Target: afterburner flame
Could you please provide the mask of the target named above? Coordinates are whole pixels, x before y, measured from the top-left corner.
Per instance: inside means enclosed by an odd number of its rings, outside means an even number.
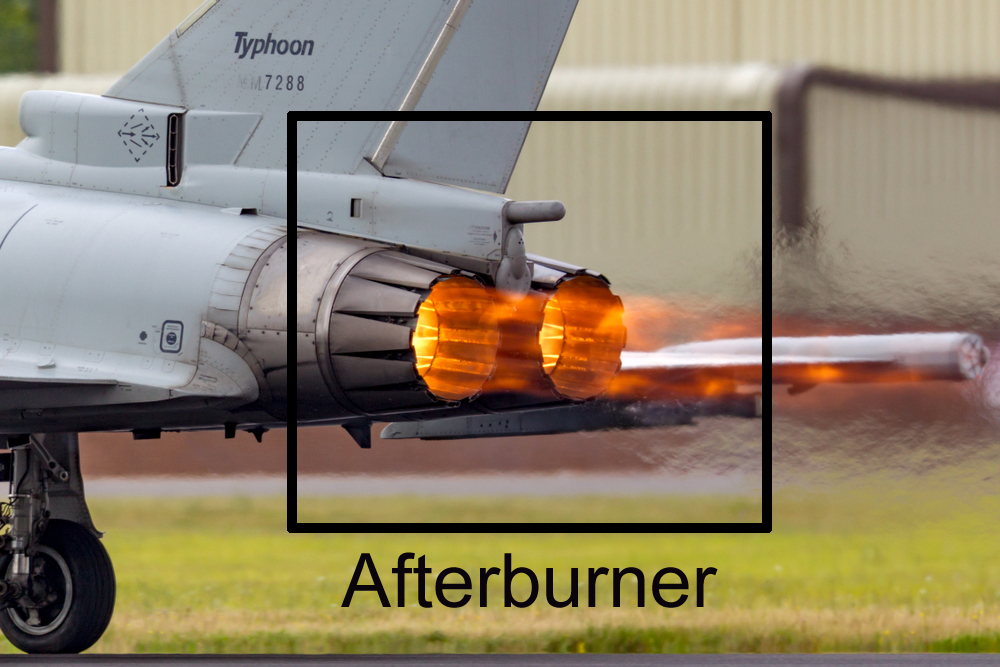
[[[546,304],[539,339],[543,361],[543,368],[560,394],[569,398],[588,399],[604,392],[620,367],[621,352],[625,345],[626,337],[621,300],[613,294],[604,282],[589,276],[578,276],[562,283]]]
[[[434,395],[445,400],[461,400],[477,395],[494,371],[500,335],[494,302],[484,287],[474,280],[463,277],[451,277],[437,283],[419,309],[417,325],[412,338],[412,346],[417,358],[416,369]]]

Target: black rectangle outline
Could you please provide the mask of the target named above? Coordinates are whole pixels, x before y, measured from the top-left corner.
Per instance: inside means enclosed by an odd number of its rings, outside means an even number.
[[[288,377],[288,399],[289,427],[287,445],[287,529],[289,533],[517,533],[727,533],[744,534],[771,533],[773,523],[772,494],[772,446],[770,429],[762,441],[762,522],[754,524],[731,522],[653,523],[612,524],[608,523],[574,523],[570,524],[538,523],[401,523],[341,524],[330,522],[299,523],[297,519],[297,455],[296,382]],[[531,115],[531,121],[557,120],[570,121],[760,121],[762,126],[762,221],[772,219],[772,113],[767,111],[661,111],[657,112],[537,112]],[[297,153],[296,126],[298,121],[389,121],[402,118],[409,120],[453,120],[472,121],[523,120],[525,113],[462,112],[461,118],[445,117],[436,112],[346,112],[342,111],[310,112],[292,111],[287,114],[288,158],[288,221],[297,220]],[[297,262],[297,227],[290,224],[289,265]],[[297,288],[296,272],[288,271],[288,287],[290,296]],[[296,356],[296,336],[288,335],[288,358]],[[770,427],[770,413],[760,417]]]
[[[160,352],[166,354],[180,354],[182,350],[183,340],[184,326],[183,322],[175,320],[165,320],[161,326]],[[163,349],[163,339],[166,334],[166,324],[178,324],[180,327],[180,333],[178,343],[178,349],[173,351]]]

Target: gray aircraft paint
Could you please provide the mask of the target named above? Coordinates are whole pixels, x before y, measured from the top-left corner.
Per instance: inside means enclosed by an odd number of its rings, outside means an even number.
[[[375,415],[417,420],[460,407],[436,398],[418,374],[411,343],[419,304],[438,282],[462,273],[523,296],[533,279],[519,224],[560,206],[537,204],[511,208],[508,199],[464,187],[504,192],[530,123],[394,123],[393,140],[382,143],[377,171],[370,161],[386,130],[383,123],[312,126],[299,185],[298,289],[295,341],[289,339],[287,199],[287,112],[292,109],[394,110],[409,90],[428,84],[419,105],[425,110],[506,109],[534,112],[577,0],[475,2],[449,51],[438,36],[450,33],[456,0],[301,0],[293,4],[259,0],[209,0],[103,96],[38,91],[23,96],[20,119],[26,138],[18,148],[0,150],[0,433],[12,452],[12,503],[7,546],[11,565],[0,586],[17,633],[6,625],[3,632],[14,645],[29,652],[81,651],[94,644],[110,619],[114,595],[112,563],[95,544],[65,559],[99,568],[86,587],[64,582],[63,596],[50,596],[42,609],[62,608],[47,625],[24,624],[40,613],[32,578],[42,528],[86,526],[90,543],[97,536],[86,509],[78,461],[78,431],[131,430],[137,438],[158,437],[162,430],[240,428],[257,434],[288,425],[289,348],[296,350],[299,423],[340,421],[361,446],[370,446],[370,424]],[[548,266],[539,277],[548,282],[559,269]]]
[[[28,136],[17,149],[0,149],[0,177],[232,207],[253,208],[278,218],[287,216],[286,184],[283,171],[240,168],[232,165],[259,122],[259,114],[195,110],[184,113],[184,178],[177,187],[165,187],[164,148],[146,153],[138,161],[118,134],[139,114],[155,129],[166,128],[168,115],[184,111],[180,108],[116,100],[97,96],[36,90],[25,95],[22,105],[23,124]],[[347,169],[348,174],[311,171],[299,175],[298,222],[304,226],[343,232],[382,241],[412,245],[499,262],[506,231],[500,211],[506,199],[463,189],[411,180],[383,178],[362,159],[365,144],[337,167]],[[365,137],[373,150],[378,135],[376,124],[359,123],[340,128],[346,138]],[[488,137],[496,125],[510,125],[527,130],[527,123],[491,123],[477,129],[470,123],[459,124],[459,134],[478,132]],[[493,164],[493,155],[503,155],[504,146],[467,162],[468,172],[476,175],[475,164]],[[521,146],[507,143],[508,155],[502,178],[504,186]],[[305,124],[299,146],[323,146],[309,125]],[[445,124],[409,124],[402,136],[431,125],[442,135],[448,132]],[[352,218],[350,208],[351,198],[363,199],[362,218]],[[355,140],[346,144],[354,152]]]
[[[0,381],[7,405],[0,412],[0,430],[54,421],[74,430],[147,426],[210,428],[229,420],[242,424],[281,424],[287,378],[287,258],[286,113],[293,109],[392,109],[402,101],[456,0],[341,0],[332,13],[328,2],[305,0],[292,6],[261,0],[208,2],[102,96],[40,91],[24,96],[20,118],[27,137],[17,149],[0,149]],[[474,271],[518,289],[551,289],[568,276],[599,273],[522,252],[521,227],[507,220],[505,189],[530,122],[408,122],[380,172],[368,162],[387,130],[386,121],[303,123],[298,127],[298,226],[333,238],[352,264],[369,255],[403,271]],[[417,111],[487,109],[534,111],[576,5],[575,0],[513,0],[503,3],[473,2],[419,99]],[[658,367],[664,375],[700,367],[747,366],[760,373],[761,355],[674,349],[647,356],[625,354],[624,372]],[[126,417],[126,411],[88,412],[81,406],[159,405],[187,397],[201,399],[206,407]],[[174,187],[167,187],[166,130],[171,119],[181,118],[182,178]],[[321,334],[332,341],[333,361],[356,375],[364,359],[346,358],[332,320],[313,332],[299,326],[300,348]],[[340,389],[349,392],[369,383],[360,375]],[[335,295],[324,288],[316,297],[328,305]],[[342,419],[319,412],[315,422]],[[57,409],[79,407],[72,418]]]
[[[302,0],[291,12],[286,5],[265,0],[248,0],[238,3],[219,2],[183,32],[174,31],[106,92],[106,96],[178,107],[261,113],[262,121],[236,162],[239,167],[260,168],[287,164],[285,114],[292,110],[391,110],[398,107],[456,0],[343,0],[334,15],[326,1]],[[416,110],[535,110],[576,6],[576,0],[510,0],[502,3],[473,2],[422,96]],[[503,192],[529,125],[525,123],[494,124],[487,133],[472,126],[449,128],[427,124],[427,129],[406,130],[385,169],[387,174]],[[357,132],[330,125],[309,143],[322,155],[299,155],[301,169],[353,174],[365,148],[374,149],[385,130],[384,124],[369,142],[371,128],[364,123]],[[237,30],[266,41],[267,34],[315,42],[312,56],[258,55],[255,59],[235,52]],[[476,179],[468,178],[468,166],[476,162]],[[355,159],[354,165],[344,168],[344,159]],[[276,90],[278,73],[283,77],[280,90]],[[294,90],[286,91],[290,75]],[[377,66],[379,76],[369,75]]]
[[[87,399],[92,404],[160,400],[187,395],[235,399],[231,403],[242,404],[256,401],[260,391],[253,370],[231,350],[201,336],[205,317],[223,321],[230,284],[237,284],[241,293],[246,276],[226,263],[234,247],[253,235],[276,239],[284,236],[284,221],[260,216],[243,216],[213,208],[124,195],[115,196],[35,184],[4,183],[2,198],[38,201],[24,215],[0,217],[0,284],[19,286],[5,291],[0,326],[0,378],[38,383],[111,384],[115,389]],[[50,396],[49,408],[70,400]]]
[[[384,174],[395,177],[449,184],[497,193],[505,192],[530,125],[530,121],[492,121],[458,122],[409,121],[384,168]],[[297,166],[300,171],[343,174],[362,174],[375,172],[365,159],[373,154],[389,123],[376,121],[324,122],[303,121],[298,124]]]
[[[267,1],[206,3],[102,97],[37,90],[22,99],[21,123],[27,137],[17,149],[0,149],[0,284],[7,288],[0,303],[0,429],[24,430],[58,422],[65,429],[158,427],[205,428],[228,422],[277,425],[283,411],[287,360],[280,336],[287,331],[284,224],[287,214],[285,113],[291,108],[393,108],[424,59],[454,1],[341,2],[335,22],[327,4],[306,0],[289,10]],[[500,265],[505,236],[518,227],[503,220],[504,198],[446,185],[384,177],[364,160],[385,129],[382,122],[320,127],[332,164],[316,158],[300,192],[300,216],[307,227],[396,244],[407,244],[492,275]],[[485,3],[473,13],[440,65],[421,104],[431,107],[535,108],[576,2],[512,3],[506,11]],[[404,135],[386,168],[399,177],[411,170],[423,179],[503,191],[530,123],[514,122],[486,126],[415,123]],[[521,87],[499,92],[485,73],[464,71],[471,49],[491,48],[487,61],[510,49],[514,40]],[[181,118],[182,178],[173,188],[166,185],[167,127],[173,118]],[[284,74],[280,92],[272,65],[293,60],[309,69]],[[465,146],[449,174],[446,142]],[[168,407],[186,397],[197,398],[203,407]],[[235,43],[239,31],[255,41],[248,52]],[[292,59],[292,40],[313,41]],[[352,198],[364,201],[357,219],[349,215]],[[40,266],[53,267],[38,279],[24,280]],[[495,38],[497,28],[515,32],[507,41]],[[449,102],[453,85],[464,92]]]
[[[287,218],[287,175],[285,169],[240,169],[232,165],[259,121],[258,114],[196,110],[184,112],[184,171],[186,176],[177,187],[166,187],[166,145],[136,162],[118,135],[124,124],[142,109],[143,116],[149,116],[155,127],[166,126],[168,116],[184,109],[115,100],[99,96],[49,91],[33,91],[23,96],[21,108],[21,124],[28,137],[16,148],[0,148],[0,179],[67,186],[80,189],[132,194],[225,207],[257,208],[263,214]]]
[[[496,261],[501,259],[501,242],[505,227],[502,211],[506,198],[443,185],[375,176],[302,173],[297,178],[298,191],[297,222],[304,227],[328,231],[336,231],[375,240],[414,246]],[[362,203],[361,217],[351,217],[351,199],[360,199]]]

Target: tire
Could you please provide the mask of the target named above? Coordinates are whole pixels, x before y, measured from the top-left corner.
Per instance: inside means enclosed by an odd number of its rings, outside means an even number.
[[[0,611],[0,630],[15,647],[28,653],[78,653],[92,646],[101,636],[109,624],[114,607],[116,584],[111,560],[99,539],[83,526],[69,521],[52,519],[39,543],[37,553],[32,559],[32,573],[40,571],[40,576],[33,575],[32,582],[43,590],[48,590],[49,603],[36,611],[33,619],[29,610],[15,602]],[[12,558],[8,553],[0,562],[0,572],[8,575]]]

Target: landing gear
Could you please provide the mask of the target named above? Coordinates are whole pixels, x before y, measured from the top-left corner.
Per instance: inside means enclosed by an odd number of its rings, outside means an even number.
[[[80,524],[57,519],[50,521],[31,558],[31,564],[27,587],[18,598],[9,602],[6,610],[0,610],[0,630],[14,646],[28,653],[76,653],[89,648],[100,638],[111,619],[115,597],[115,578],[110,558],[98,538]],[[7,581],[12,577],[13,564],[11,557],[5,557],[0,563]]]
[[[0,630],[15,647],[30,653],[75,653],[90,647],[100,638],[110,621],[115,600],[115,576],[110,559],[91,520],[84,498],[78,458],[77,434],[47,434],[9,438],[11,494],[0,520],[0,526],[10,526],[0,545]]]

